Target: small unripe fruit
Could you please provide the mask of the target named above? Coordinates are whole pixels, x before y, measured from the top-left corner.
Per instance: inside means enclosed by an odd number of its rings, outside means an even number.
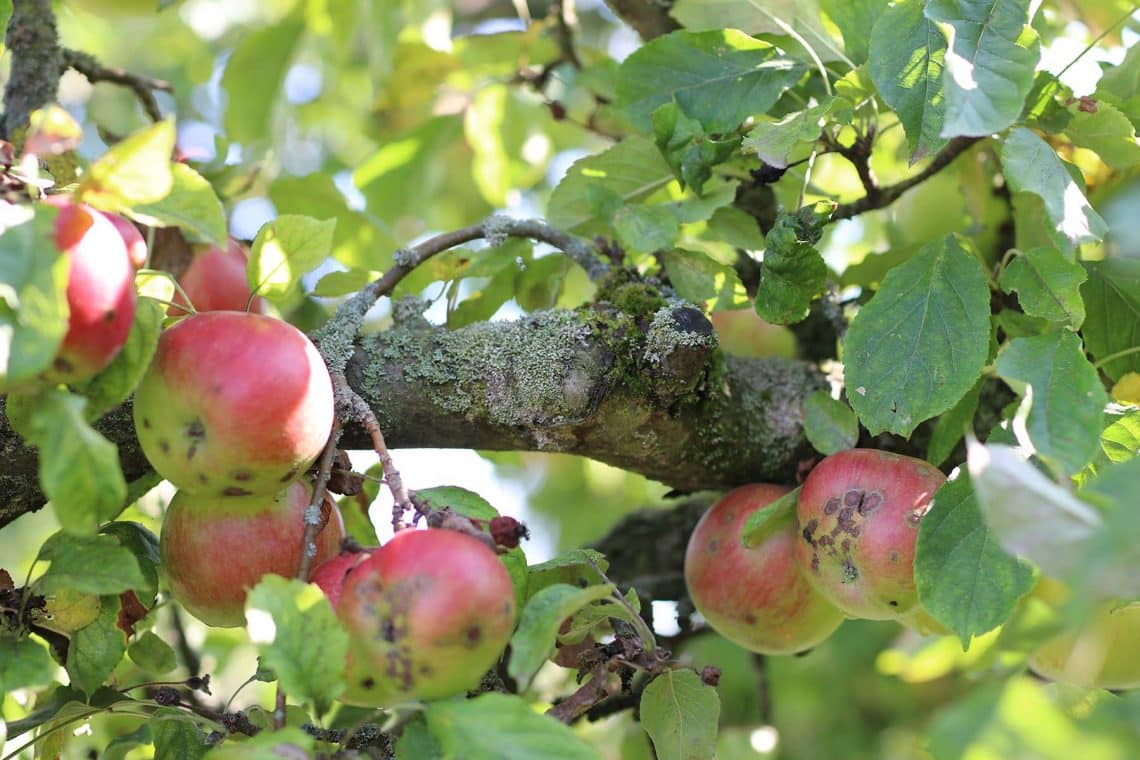
[[[288,323],[262,315],[228,311],[200,313],[182,320],[162,333],[153,361],[135,392],[134,423],[144,453],[160,475],[187,492],[206,495],[274,494],[305,471],[320,454],[333,427],[333,394],[330,376],[317,350],[305,335]]]
[[[242,497],[196,496],[183,491],[177,492],[167,508],[160,537],[162,567],[172,595],[191,615],[212,626],[230,627],[245,625],[244,606],[247,593],[266,573],[295,578],[300,567],[304,526],[303,517],[311,497],[311,489],[299,480],[274,497],[261,495]],[[336,556],[344,536],[342,517],[331,499],[325,498],[321,516],[323,526],[317,537],[314,565]]]
[[[795,537],[792,515],[777,516],[757,545],[745,547],[741,541],[744,524],[752,514],[767,507],[786,493],[786,487],[754,483],[732,491],[715,503],[697,524],[689,541],[684,566],[686,584],[694,606],[718,633],[746,649],[767,654],[792,654],[810,649],[825,640],[842,623],[843,615],[812,587],[793,560]]]
[[[212,246],[195,254],[189,266],[178,282],[197,312],[232,310],[266,313],[268,303],[261,297],[252,298],[247,278],[248,253],[237,241],[230,239],[225,249]],[[173,306],[168,309],[170,316],[181,316],[187,312],[183,309]],[[173,299],[174,304],[185,306],[186,302],[181,293],[176,292]]]
[[[350,704],[379,707],[416,699],[431,699],[452,696],[475,687],[485,672],[499,659],[509,640],[515,621],[515,593],[510,577],[496,554],[475,538],[446,529],[404,530],[349,573],[335,611],[351,636],[346,671],[347,690],[340,699]]]
[[[70,312],[67,332],[52,364],[45,375],[51,382],[71,383],[89,378],[108,366],[125,343],[135,314],[136,302],[134,275],[123,240],[110,221],[100,213],[65,196],[54,196],[50,203],[60,209],[55,221],[55,246],[70,259],[66,296]]]
[[[806,478],[797,504],[798,537],[795,556],[807,576],[822,594],[849,616],[870,619],[896,619],[910,612],[919,603],[912,570],[919,523],[930,507],[935,493],[947,479],[937,468],[921,460],[871,449],[852,449],[826,457]]]

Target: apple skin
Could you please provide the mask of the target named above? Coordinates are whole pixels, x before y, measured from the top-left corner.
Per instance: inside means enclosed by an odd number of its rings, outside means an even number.
[[[476,539],[444,528],[401,531],[348,574],[335,611],[349,633],[350,643],[346,666],[347,689],[340,699],[349,704],[381,708],[416,699],[444,698],[472,689],[500,657],[511,636],[515,620],[515,592],[508,573],[496,554]]]
[[[178,282],[197,312],[230,310],[235,311],[247,311],[264,314],[269,306],[263,297],[252,298],[247,278],[248,254],[244,247],[231,238],[226,248],[212,246],[195,254],[189,266]],[[181,307],[171,306],[168,310],[169,316],[180,316],[186,313]],[[185,306],[186,302],[181,293],[176,292],[173,299],[174,304]]]
[[[147,261],[148,249],[144,238],[138,228],[131,222],[124,217],[114,213],[102,212],[105,217],[112,223],[122,238],[126,248],[130,262],[136,270],[144,267]]]
[[[59,209],[54,226],[54,241],[56,248],[70,259],[66,296],[69,308],[68,329],[50,368],[44,374],[50,382],[72,383],[90,378],[110,364],[126,342],[135,313],[137,296],[134,284],[134,273],[123,240],[112,223],[102,214],[85,205],[76,203],[66,196],[54,196],[47,202]]]
[[[755,546],[747,547],[740,541],[747,518],[787,493],[784,487],[765,484],[752,484],[731,491],[714,504],[702,517],[692,533],[685,556],[684,573],[689,594],[696,608],[719,634],[750,651],[778,655],[800,653],[816,646],[833,633],[843,620],[843,614],[813,588],[794,561],[795,532],[792,520],[777,526]]]
[[[309,581],[320,587],[334,609],[337,607],[344,584],[350,572],[358,565],[368,558],[379,547],[371,547],[357,551],[343,551],[314,568]]]
[[[875,620],[897,619],[909,613],[919,603],[912,569],[919,523],[946,478],[937,468],[921,460],[871,449],[849,449],[824,458],[806,477],[797,505],[798,534],[795,549],[795,558],[817,589],[848,616]]]
[[[244,607],[247,593],[266,573],[295,578],[300,567],[304,512],[311,498],[311,488],[298,480],[275,496],[260,495],[241,497],[198,496],[182,491],[176,492],[165,513],[160,538],[161,565],[172,595],[189,613],[208,625],[222,627],[237,627],[245,624]],[[337,556],[344,536],[343,522],[336,504],[326,496],[322,511],[322,527],[317,537],[315,564]]]
[[[150,367],[136,390],[134,408],[135,426],[142,449],[159,474],[179,488],[195,494],[237,496],[253,494],[274,494],[305,471],[319,456],[331,431],[333,419],[333,392],[330,376],[315,346],[294,326],[270,317],[243,312],[221,311],[193,314],[163,332]]]

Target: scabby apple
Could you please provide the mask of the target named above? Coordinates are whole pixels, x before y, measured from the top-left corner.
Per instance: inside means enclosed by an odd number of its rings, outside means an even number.
[[[284,321],[245,312],[222,311],[200,313],[182,320],[162,333],[151,365],[136,390],[134,408],[135,428],[144,452],[159,474],[181,489],[197,494],[234,496],[275,493],[304,472],[319,456],[332,429],[333,394],[330,376],[316,348],[304,334]]]
[[[199,496],[179,490],[169,504],[163,522],[160,539],[161,566],[172,595],[188,612],[209,625],[224,627],[245,625],[244,606],[248,591],[267,573],[294,578],[300,567],[304,526],[303,515],[310,502],[311,488],[298,480],[274,496],[261,495],[238,497]],[[314,563],[320,563],[337,555],[344,536],[343,521],[335,504],[326,496],[322,509]]]
[[[380,707],[413,700],[449,697],[475,687],[502,654],[513,630],[515,619],[515,592],[505,567],[493,551],[473,537],[445,529],[401,531],[348,573],[335,611],[351,637],[346,668],[347,689],[340,699],[350,704]]]
[[[684,561],[684,577],[693,604],[714,630],[733,642],[751,651],[769,654],[792,654],[812,648],[832,634],[843,620],[843,614],[813,588],[794,561],[795,529],[793,512],[771,515],[758,540],[746,547],[741,540],[744,524],[752,514],[765,509],[778,509],[776,502],[788,489],[770,484],[754,484],[735,489],[716,502],[700,519],[690,538]]]
[[[931,507],[935,493],[947,479],[937,468],[921,460],[877,450],[853,449],[831,455],[818,464],[805,479],[797,506],[798,538],[795,549],[796,560],[819,591],[850,617],[873,619],[896,619],[912,611],[919,604],[913,574],[913,563],[920,520]]]

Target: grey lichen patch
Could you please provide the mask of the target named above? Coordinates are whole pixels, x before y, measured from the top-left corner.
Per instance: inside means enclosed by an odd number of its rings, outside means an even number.
[[[455,331],[435,330],[428,334],[396,329],[363,339],[363,349],[374,357],[364,369],[365,386],[381,386],[390,372],[399,371],[406,382],[423,389],[435,407],[450,412],[488,418],[494,424],[525,427],[558,424],[577,420],[588,414],[594,401],[591,395],[599,376],[607,370],[589,348],[593,328],[569,311],[537,312],[515,322],[478,323]]]
[[[392,319],[394,324],[411,329],[424,328],[430,328],[430,323],[424,318],[423,314],[429,307],[429,303],[415,295],[408,295],[394,300],[392,304]]]
[[[512,224],[512,219],[503,216],[496,215],[488,217],[482,224],[484,237],[488,246],[493,248],[501,246],[507,241],[509,230]]]
[[[709,322],[695,307],[684,302],[677,302],[657,310],[654,314],[646,335],[644,358],[647,363],[654,364],[659,363],[679,348],[700,348],[715,349],[718,345],[718,339]],[[690,315],[690,311],[695,312],[696,316]]]

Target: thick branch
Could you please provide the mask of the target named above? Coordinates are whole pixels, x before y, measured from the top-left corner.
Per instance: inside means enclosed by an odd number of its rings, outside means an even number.
[[[0,134],[10,139],[17,130],[27,125],[31,112],[56,100],[59,76],[63,70],[63,56],[59,44],[55,18],[50,0],[13,0],[13,8],[7,31],[6,44],[12,53],[11,71],[4,95],[4,114]]]
[[[413,319],[384,332],[358,339],[346,373],[349,384],[374,410],[390,447],[455,447],[576,453],[638,472],[684,491],[727,487],[756,480],[792,482],[798,460],[808,452],[801,428],[801,400],[825,383],[809,364],[785,360],[741,360],[720,354],[707,319],[691,306],[662,307],[646,326],[607,307],[532,314],[516,322],[480,323],[452,332]],[[22,443],[0,415],[0,456],[6,464],[0,475],[0,526],[42,505],[34,452]],[[131,480],[148,472],[134,433],[128,404],[102,418],[97,427],[118,446],[125,474]],[[373,444],[365,432],[354,427],[346,432],[342,447],[368,449]],[[272,391],[272,378],[266,378],[267,393]]]

